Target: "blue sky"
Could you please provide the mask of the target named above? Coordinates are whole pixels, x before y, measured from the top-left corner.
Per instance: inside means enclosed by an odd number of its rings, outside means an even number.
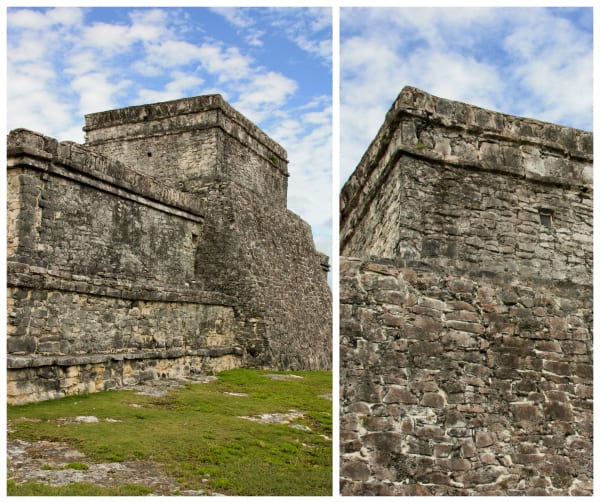
[[[330,8],[60,8],[10,8],[7,12],[7,129],[24,127],[64,140],[83,142],[83,114],[109,109],[219,92],[232,105],[260,127],[287,150],[290,163],[288,207],[311,224],[317,247],[331,255],[331,157],[332,17]]]
[[[593,122],[592,67],[593,33],[591,8],[399,8],[340,8],[340,137],[340,177],[342,185],[356,167],[361,157],[383,122],[385,114],[402,88],[409,84],[436,95],[516,115],[526,116],[591,131]]]

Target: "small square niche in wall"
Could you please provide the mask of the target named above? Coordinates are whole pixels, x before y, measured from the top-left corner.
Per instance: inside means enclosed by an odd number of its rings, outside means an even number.
[[[552,228],[553,220],[553,212],[550,210],[540,209],[539,212],[540,221],[541,225],[542,225],[547,228]]]

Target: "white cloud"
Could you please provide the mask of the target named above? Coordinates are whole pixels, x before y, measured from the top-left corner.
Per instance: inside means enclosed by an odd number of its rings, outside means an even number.
[[[161,9],[141,9],[139,10],[134,10],[129,13],[129,16],[132,21],[133,26],[154,26],[164,31],[168,22],[168,11]]]
[[[561,18],[557,18],[545,12],[534,16],[524,16],[519,23],[504,40],[504,48],[514,56],[514,76],[526,92],[524,99],[515,100],[515,104],[522,110],[542,119],[557,122],[566,122],[576,127],[591,127],[590,117],[593,105],[592,88],[592,72],[593,58],[590,37],[585,36],[576,26]]]
[[[315,7],[316,8],[298,9],[280,8],[270,9],[269,13],[272,17],[274,25],[278,27],[285,33],[287,37],[301,49],[320,58],[325,63],[330,64],[331,60],[331,38],[329,30],[331,28],[332,18],[331,9],[327,8]]]
[[[265,73],[257,73],[251,77],[249,81],[240,90],[234,106],[242,112],[252,118],[253,122],[260,122],[266,119],[276,109],[282,106],[286,101],[297,89],[297,83],[293,80],[279,73],[273,71],[269,71]]]
[[[245,8],[236,8],[227,7],[223,8],[212,8],[211,11],[224,17],[229,23],[238,28],[238,33],[242,34],[248,44],[255,47],[262,47],[264,44],[263,37],[266,33],[266,31],[257,27],[255,19],[249,14],[249,10]],[[255,14],[258,11],[254,10]]]
[[[251,66],[252,60],[250,57],[242,55],[237,47],[229,47],[225,49],[218,45],[203,44],[199,49],[200,64],[209,72],[214,74],[218,74],[219,81],[223,82],[229,80],[239,80],[248,76],[251,72]]]
[[[224,17],[228,22],[237,27],[242,28],[248,28],[254,26],[254,22],[253,18],[247,15],[248,10],[237,8],[225,7],[223,8],[212,8],[211,10],[216,13]]]
[[[83,38],[82,42],[87,45],[93,47],[106,51],[114,52],[126,49],[132,44],[133,40],[130,34],[128,26],[103,23],[97,23],[83,30]]]
[[[270,31],[274,29],[285,35],[288,40],[304,51],[318,57],[328,64],[331,60],[331,37],[328,31],[331,27],[332,17],[330,8],[296,8],[292,9],[286,7],[282,8],[213,8],[212,11],[223,16],[229,23],[238,28],[250,45],[260,47],[264,45],[264,37],[269,32],[261,27],[269,26]]]
[[[23,9],[16,10],[10,9],[7,14],[7,25],[13,28],[18,28],[30,30],[44,30],[54,25],[72,25],[80,23],[82,19],[82,14],[81,9],[75,8],[56,8],[43,13],[38,11]]]
[[[111,77],[107,73],[99,71],[100,72],[93,72],[78,76],[71,81],[71,87],[79,96],[79,109],[82,114],[91,113],[115,108],[116,104],[114,96],[125,89],[131,83],[127,80],[120,80],[115,83],[111,82]]]
[[[17,45],[9,46],[10,60],[14,63],[19,63],[40,60],[47,54],[49,47],[47,39],[40,38],[33,33],[29,33],[22,38]]]
[[[51,83],[56,80],[56,74],[49,63],[40,62],[33,64],[24,64],[17,67],[9,66],[9,73],[10,77],[7,81],[7,125],[9,130],[21,127],[31,129],[46,134],[53,134],[57,131],[72,126],[73,107],[63,100],[56,94],[51,91],[52,87]],[[52,125],[51,129],[47,125]]]
[[[56,8],[48,11],[47,15],[50,22],[54,24],[58,24],[68,26],[80,25],[83,19],[83,14],[82,9],[78,8]]]
[[[291,109],[284,120],[278,120],[273,128],[269,132],[272,137],[288,148],[290,180],[288,195],[288,208],[304,217],[313,227],[315,238],[320,235],[322,239],[318,246],[321,251],[331,254],[331,193],[332,189],[331,168],[332,155],[331,134],[331,106],[303,113]],[[321,245],[327,236],[329,240],[329,245]]]
[[[433,94],[447,98],[462,101],[466,100],[484,107],[491,108],[495,105],[494,97],[503,91],[503,84],[497,69],[491,65],[477,61],[475,58],[457,53],[450,52],[418,50],[408,61],[406,71],[412,68],[420,77],[421,85]]]
[[[138,93],[138,97],[136,101],[140,103],[152,103],[171,100],[180,98],[184,96],[197,94],[196,90],[202,85],[203,79],[193,75],[189,75],[175,70],[171,75],[171,81],[169,81],[163,90],[140,89]]]
[[[196,62],[200,59],[200,51],[197,45],[185,41],[173,40],[164,40],[149,47],[148,52],[148,61],[150,61],[155,65],[161,66],[167,68],[171,68],[185,65]]]
[[[95,51],[88,48],[78,50],[74,50],[66,57],[65,61],[66,65],[64,70],[66,74],[73,75],[80,75],[95,71],[98,67],[98,57]]]

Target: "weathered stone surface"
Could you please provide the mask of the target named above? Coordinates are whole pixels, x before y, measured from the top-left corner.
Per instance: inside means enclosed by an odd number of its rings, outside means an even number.
[[[500,114],[441,99],[409,87],[400,94],[381,130],[342,192],[340,291],[360,284],[360,295],[340,296],[344,322],[340,327],[341,402],[342,438],[359,402],[363,411],[376,411],[385,423],[364,421],[341,456],[341,488],[344,495],[592,495],[592,245],[592,213],[591,178],[587,175],[592,164],[591,133]],[[356,479],[344,467],[358,458],[363,463]],[[540,221],[541,209],[552,212],[550,229]],[[360,312],[360,331],[345,333]],[[365,395],[360,390],[377,382],[377,394]],[[385,433],[373,428],[385,424]]]
[[[221,95],[208,95],[150,105],[144,105],[86,115],[86,145],[110,158],[118,160],[138,171],[187,192],[216,181],[233,180],[279,206],[285,209],[287,197],[287,155],[284,149],[222,99]]]
[[[326,282],[327,258],[315,250],[309,225],[286,208],[287,160],[285,150],[223,101],[220,96],[207,96],[104,112],[86,117],[87,144],[59,141],[21,128],[10,133],[8,140],[8,340],[10,401],[48,397],[91,388],[113,387],[127,377],[110,362],[134,360],[154,368],[164,357],[166,365],[188,374],[203,371],[199,366],[186,367],[185,358],[207,368],[239,365],[294,369],[331,368],[331,294]],[[67,386],[60,376],[72,366],[105,365],[94,376],[74,371]],[[95,381],[74,385],[77,376]],[[25,355],[32,371],[25,380]],[[141,378],[155,371],[133,372]]]
[[[477,108],[431,96],[412,88],[405,88],[386,117],[385,122],[354,173],[342,190],[340,238],[342,255],[358,257],[379,256],[407,259],[430,258],[470,271],[474,261],[481,272],[515,272],[521,277],[537,277],[586,284],[591,283],[592,245],[592,183],[586,174],[592,165],[591,133],[483,110],[497,121],[491,129],[482,128],[474,118],[460,115],[459,110]],[[505,302],[513,305],[520,296],[507,288]],[[437,141],[449,145],[451,152],[442,154],[433,147]],[[449,289],[464,288],[463,294],[468,295],[469,283],[458,282]],[[540,215],[551,214],[551,228],[542,225]],[[472,156],[465,156],[465,145],[471,145]],[[400,133],[406,130],[414,131],[408,139]],[[420,107],[424,103],[432,107],[426,111]]]

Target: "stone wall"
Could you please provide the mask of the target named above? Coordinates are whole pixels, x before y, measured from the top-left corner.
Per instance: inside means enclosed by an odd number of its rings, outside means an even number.
[[[326,282],[325,258],[315,250],[309,225],[285,208],[286,179],[285,151],[218,97],[204,97],[107,112],[88,117],[88,132],[98,144],[81,146],[22,129],[11,132],[8,139],[8,330],[9,402],[17,403],[115,387],[151,377],[184,375],[240,366],[304,369],[331,368],[331,294]],[[207,165],[217,166],[209,177],[202,171]],[[117,158],[110,158],[96,150],[110,152]]]
[[[403,89],[378,134],[342,191],[340,235],[342,257],[340,278],[341,484],[343,495],[586,495],[592,494],[593,385],[592,286],[592,133],[502,114],[435,97],[413,88]]]
[[[406,88],[397,99],[380,131],[342,191],[340,240],[342,255],[355,256],[369,255],[431,260],[467,270],[473,266],[493,273],[507,271],[523,276],[543,274],[547,277],[590,283],[592,267],[592,134],[578,130],[492,112],[428,95],[412,88]],[[549,228],[541,223],[544,215],[550,219]]]
[[[341,440],[341,493],[351,495],[591,495],[593,426],[591,285],[584,287],[566,282],[535,280],[522,281],[474,274],[467,277],[439,269],[385,260],[370,262],[357,259],[341,259],[340,320]]]
[[[161,190],[155,182],[73,144],[62,143],[34,132],[19,129],[9,135],[7,289],[8,317],[7,342],[8,364],[8,401],[12,403],[59,397],[69,393],[114,388],[138,379],[178,373],[184,374],[241,366],[242,354],[234,313],[234,299],[226,294],[199,290],[194,283],[196,264],[195,246],[205,225],[198,204],[175,191]]]
[[[166,184],[184,191],[194,191],[211,182],[233,181],[260,195],[263,199],[281,208],[285,208],[287,199],[287,155],[284,149],[272,140],[262,131],[224,101],[220,95],[211,95],[127,108],[86,115],[86,145]]]
[[[19,283],[17,276],[26,276],[27,287],[8,287],[8,308],[9,326],[7,346],[8,356],[8,403],[18,403],[55,398],[79,392],[91,392],[117,388],[150,379],[185,377],[195,373],[219,371],[242,366],[242,351],[235,339],[235,324],[233,306],[205,304],[209,299],[169,301],[162,300],[142,300],[113,294],[108,287],[87,288],[95,293],[84,293],[80,290],[42,288],[49,282],[41,270],[35,273],[22,267],[19,274],[11,273],[10,283]],[[91,279],[80,281],[82,285],[90,285]]]
[[[227,293],[237,298],[236,308],[247,362],[252,365],[299,369],[329,368],[331,364],[331,296],[323,269],[323,256],[316,251],[309,225],[286,208],[287,188],[287,155],[284,149],[268,137],[253,124],[215,95],[110,111],[86,116],[86,145],[186,193],[191,193],[205,219],[204,230],[197,241],[195,278],[199,288]]]
[[[203,219],[194,215],[173,214],[131,199],[119,197],[113,192],[105,192],[57,174],[33,170],[10,170],[12,197],[19,197],[22,210],[17,221],[20,232],[17,236],[19,244],[13,259],[37,266],[70,271],[77,274],[133,278],[137,281],[154,280],[169,284],[182,284],[193,280],[195,263],[194,244],[202,233]]]
[[[323,256],[315,251],[309,225],[289,210],[268,206],[235,184],[219,184],[206,187],[204,193],[197,192],[198,199],[212,210],[206,229],[197,245],[197,279],[200,289],[223,292],[238,299],[236,307],[242,326],[246,359],[250,365],[296,369],[310,369],[331,368],[332,349],[331,344],[331,293],[326,283],[326,273],[323,269]]]

